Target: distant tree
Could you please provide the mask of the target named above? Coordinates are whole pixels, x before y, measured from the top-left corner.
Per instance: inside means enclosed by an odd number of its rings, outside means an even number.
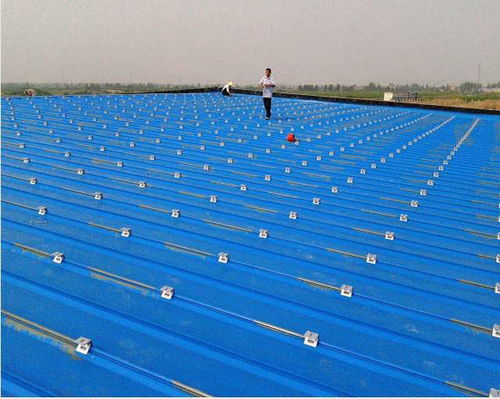
[[[475,91],[481,88],[482,86],[481,84],[472,82],[465,82],[461,84],[460,83],[459,90],[463,92],[468,92]]]

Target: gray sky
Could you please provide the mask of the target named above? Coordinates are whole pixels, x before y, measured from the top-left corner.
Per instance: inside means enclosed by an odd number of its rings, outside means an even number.
[[[307,83],[367,83],[371,81],[385,83],[455,83],[477,79],[477,67],[481,63],[481,82],[500,82],[500,0],[267,0],[2,0],[2,82],[106,82],[218,83],[230,79],[237,84],[255,83],[261,77],[264,67],[271,66],[277,82],[296,84]]]

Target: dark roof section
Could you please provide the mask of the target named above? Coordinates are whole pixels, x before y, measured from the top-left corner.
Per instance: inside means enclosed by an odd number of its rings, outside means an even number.
[[[449,111],[461,113],[483,114],[500,115],[500,110],[483,109],[463,107],[444,106],[428,104],[403,102],[398,102],[369,99],[315,95],[310,95],[295,93],[275,92],[274,97],[293,98],[305,100],[315,100],[340,103],[345,103],[371,105],[376,105],[394,107],[415,108],[444,111]],[[261,91],[255,90],[233,89],[233,92],[241,94],[261,95]]]

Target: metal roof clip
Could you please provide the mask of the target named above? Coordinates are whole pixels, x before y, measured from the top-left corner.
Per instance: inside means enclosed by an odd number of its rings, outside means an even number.
[[[43,206],[39,206],[37,209],[38,213],[38,215],[42,215],[42,216],[46,214],[47,212],[47,207]]]
[[[353,287],[349,285],[345,285],[345,284],[341,286],[341,296],[352,297],[353,293]]]
[[[241,184],[240,186],[240,190],[243,191],[247,191],[247,186],[245,184]]]
[[[22,158],[22,162],[26,164],[30,163],[30,159],[26,157],[24,158]]]
[[[208,171],[210,170],[210,165],[206,164],[204,165],[203,166],[203,170]]]
[[[212,203],[216,203],[218,201],[218,197],[215,195],[210,195],[210,202]]]
[[[100,146],[99,150],[102,152],[104,152],[106,149],[106,147],[104,146]]]
[[[318,347],[317,346],[319,342],[319,334],[310,331],[306,331],[304,334],[304,344],[308,346],[314,347]]]
[[[298,218],[298,213],[294,211],[290,211],[289,214],[289,218],[294,220]]]
[[[307,166],[308,164],[309,163],[305,160],[302,161],[302,166]]]
[[[121,161],[117,161],[116,164],[117,167],[123,167],[123,162]]]
[[[81,175],[85,174],[85,170],[82,168],[78,168],[77,170],[77,174],[80,175]]]
[[[94,195],[94,199],[97,200],[101,200],[103,198],[103,194],[99,192],[95,192]]]
[[[145,188],[147,187],[147,183],[144,181],[140,181],[139,180],[138,185],[140,188]]]
[[[181,178],[182,176],[180,172],[174,172],[174,178]]]
[[[347,179],[347,183],[350,184],[352,184],[354,182],[354,178],[352,177],[348,177]]]
[[[365,168],[361,168],[360,170],[360,174],[364,174],[362,175],[366,174],[366,169]]]
[[[331,192],[334,193],[338,193],[338,191],[339,191],[337,186],[332,186],[331,188]]]
[[[130,237],[131,233],[131,228],[126,227],[122,227],[120,230],[121,234],[120,234],[121,236],[126,238]]]
[[[226,264],[229,260],[229,254],[227,253],[222,252],[218,254],[218,262]]]
[[[77,344],[76,351],[85,355],[87,355],[89,352],[92,345],[92,341],[88,338],[82,337],[77,338],[79,339],[74,340],[74,343]]]
[[[377,167],[376,163],[371,163],[370,167],[373,169],[376,169]]]
[[[427,194],[427,190],[425,189],[420,189],[419,194],[422,196],[426,196]]]
[[[375,254],[371,254],[369,252],[366,256],[366,262],[372,264],[376,264],[377,262],[377,256]]]
[[[38,182],[36,178],[33,177],[29,179],[29,183],[33,185],[37,184],[37,182]]]
[[[290,167],[286,167],[284,171],[286,173],[291,173],[291,168]]]
[[[54,252],[52,255],[54,264],[55,263],[60,264],[64,261],[64,254],[61,252]]]
[[[500,338],[500,324],[494,324],[492,330],[492,336],[496,338]]]
[[[235,161],[231,158],[228,158],[227,161],[228,164],[233,164],[234,162]]]
[[[417,202],[419,201],[414,200],[410,201],[410,206],[413,207],[418,207],[419,203]]]
[[[500,282],[499,282],[495,284],[495,290],[494,290],[496,294],[500,294]]]
[[[393,232],[387,231],[385,234],[385,239],[388,240],[394,240],[395,236],[395,233]]]
[[[312,203],[316,205],[319,205],[321,200],[319,199],[321,198],[316,197],[314,199],[313,197]]]
[[[64,157],[70,157],[71,155],[72,154],[68,151],[67,150],[64,154]]]
[[[164,286],[160,289],[161,293],[161,298],[168,299],[172,299],[174,294],[174,288],[169,286]]]
[[[148,156],[148,158],[149,160],[154,161],[156,159],[155,155],[152,154]]]
[[[269,237],[269,233],[267,229],[260,229],[259,232],[259,237],[262,238],[267,238]]]
[[[178,218],[180,215],[180,210],[176,209],[172,209],[171,213],[171,217]]]

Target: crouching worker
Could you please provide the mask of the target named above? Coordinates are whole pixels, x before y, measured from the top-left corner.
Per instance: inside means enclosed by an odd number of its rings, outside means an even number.
[[[231,91],[232,85],[233,87],[233,82],[229,82],[225,85],[224,85],[221,91],[222,95],[227,96],[228,96],[232,95]]]

